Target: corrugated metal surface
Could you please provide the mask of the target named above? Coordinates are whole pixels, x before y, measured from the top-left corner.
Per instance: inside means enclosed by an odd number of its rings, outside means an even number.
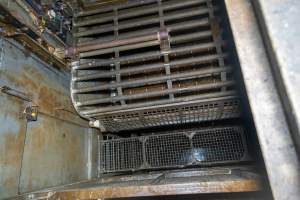
[[[7,94],[0,93],[0,145],[1,152],[0,155],[0,198],[3,198],[17,195],[18,191],[19,175],[21,182],[19,188],[20,192],[24,192],[65,184],[82,180],[88,178],[91,168],[88,162],[91,161],[90,140],[88,133],[94,134],[88,131],[86,122],[79,118],[73,111],[69,96],[69,77],[64,73],[49,67],[33,55],[24,50],[22,46],[12,42],[4,41],[2,50],[0,73],[0,87],[5,85],[25,93],[33,100],[33,104],[39,106],[39,112],[38,121],[28,123],[25,144],[23,162],[22,159],[23,147],[26,129],[26,123],[22,117],[22,112],[29,103],[25,103],[15,97],[8,96]]]

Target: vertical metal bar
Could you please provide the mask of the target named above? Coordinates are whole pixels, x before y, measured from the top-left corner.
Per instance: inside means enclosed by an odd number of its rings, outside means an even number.
[[[4,47],[3,36],[0,36],[0,69],[1,71],[3,61],[4,53]]]
[[[88,156],[87,157],[87,175],[89,180],[92,179],[92,169],[93,171],[92,162],[93,148],[92,139],[93,135],[93,131],[90,127],[88,130],[88,134],[87,138],[88,136],[87,145],[88,149],[87,152]]]
[[[98,152],[98,166],[97,171],[98,169],[98,173],[97,174],[99,179],[102,170],[101,161],[103,161],[104,163],[104,156],[102,156],[103,150],[102,152],[100,140],[100,135],[97,135]],[[106,163],[107,161],[105,160]]]
[[[163,51],[164,64],[165,70],[166,75],[171,75],[169,60],[170,62],[168,53],[170,49],[169,41],[168,44],[169,45],[162,44],[164,45],[164,49],[160,49]],[[160,23],[160,27],[163,31],[166,27],[165,26],[164,20],[164,16],[162,2],[161,0],[158,0],[159,18]],[[172,89],[172,80],[170,79],[167,80],[167,85],[168,89]],[[172,100],[174,100],[174,94],[170,92],[169,97]]]
[[[118,11],[115,7],[114,12],[114,34],[115,40],[117,40],[119,35],[118,30]],[[115,51],[115,61],[114,66],[115,64],[115,69],[116,71],[120,71],[120,66],[119,57],[120,59],[119,51],[117,48]],[[121,97],[123,95],[122,88],[120,85],[118,88],[117,86],[117,95]],[[121,77],[120,73],[117,73],[116,76],[116,82],[119,83],[121,82]],[[125,105],[126,104],[124,100],[121,100],[121,105]]]
[[[212,4],[212,0],[207,0],[207,4],[209,11],[209,15],[211,26],[213,41],[214,41],[217,54],[222,55],[223,53],[223,51],[221,45],[222,44],[221,31],[217,20],[214,14],[214,9]],[[224,58],[218,58],[218,63],[220,67],[224,67],[225,65]],[[227,79],[226,72],[222,72],[221,75],[221,81],[226,81]],[[226,89],[226,87],[222,87],[222,89],[220,90],[225,91]]]

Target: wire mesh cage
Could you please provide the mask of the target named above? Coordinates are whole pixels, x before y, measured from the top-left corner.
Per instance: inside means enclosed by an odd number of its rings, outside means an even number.
[[[205,129],[178,131],[131,138],[122,138],[110,140],[99,141],[99,159],[100,173],[106,173],[128,171],[133,171],[147,169],[152,169],[171,168],[191,166],[210,166],[219,164],[234,163],[245,161],[249,159],[246,143],[245,135],[243,127],[234,127],[210,128]]]
[[[232,75],[233,68],[227,60],[228,55],[223,47],[225,43],[222,39],[222,30],[219,25],[215,12],[218,8],[214,6],[211,0],[134,0],[124,3],[92,10],[80,12],[75,16],[74,25],[74,35],[77,40],[77,46],[69,51],[73,55],[71,93],[74,106],[80,115],[93,121],[98,120],[100,128],[104,131],[112,132],[166,125],[230,118],[239,116],[239,100],[234,88],[235,82]]]

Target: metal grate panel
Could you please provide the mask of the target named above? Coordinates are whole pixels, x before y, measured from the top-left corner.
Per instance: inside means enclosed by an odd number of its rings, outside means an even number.
[[[77,46],[69,50],[73,57],[71,95],[75,108],[82,116],[91,120],[99,120],[102,131],[116,131],[174,124],[196,122],[229,118],[238,116],[238,109],[231,109],[230,106],[220,105],[220,101],[230,104],[233,102],[238,103],[237,93],[234,88],[235,82],[232,77],[233,67],[227,59],[226,49],[223,47],[222,32],[215,14],[216,9],[213,5],[211,0],[149,0],[145,1],[133,0],[123,4],[118,4],[113,7],[106,7],[90,11],[83,11],[77,14],[74,21],[74,35],[77,39]],[[233,99],[228,101],[228,96]],[[193,101],[194,105],[190,106]]]
[[[100,155],[102,162],[100,163],[106,164],[101,166],[105,171],[110,171],[129,170],[137,168],[141,168],[141,166],[143,163],[143,150],[142,146],[143,146],[142,142],[138,139],[136,138],[132,138],[134,139],[119,139],[109,140],[104,143],[101,144],[102,146],[101,150]]]
[[[194,103],[192,102],[188,105],[182,104],[184,105],[157,107],[153,109],[148,109],[135,111],[121,112],[114,113],[101,116],[98,119],[105,129],[105,131],[109,131],[114,132],[122,130],[126,130],[143,128],[176,124],[189,123],[193,123],[203,121],[218,120],[230,118],[234,118],[239,117],[240,113],[240,103],[238,99],[232,98],[227,98],[218,100],[216,98],[212,101],[207,101]]]
[[[215,162],[223,162],[224,160],[231,161],[239,160],[245,153],[243,137],[240,132],[239,128],[231,129],[233,128],[226,128],[222,129],[219,129],[202,131],[198,132],[193,136],[192,140],[193,150],[193,154],[196,160],[200,162],[206,163]]]
[[[183,134],[166,134],[164,135],[159,135],[149,136],[146,141],[144,145],[145,145],[146,157],[147,163],[152,167],[163,167],[168,166],[187,165],[192,159],[188,156],[191,155],[191,148],[190,141],[189,137]]]
[[[196,165],[203,166],[228,163],[234,163],[247,160],[247,150],[244,132],[243,128],[239,127],[223,127],[221,128],[211,128],[196,130],[192,130],[176,131],[132,138],[100,141],[99,146],[100,155],[99,159],[100,173],[118,172],[125,171],[132,171],[144,169],[169,168]]]

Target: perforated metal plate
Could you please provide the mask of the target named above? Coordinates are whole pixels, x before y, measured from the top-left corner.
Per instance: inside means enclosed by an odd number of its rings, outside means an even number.
[[[99,159],[100,173],[118,172],[125,171],[132,171],[146,169],[168,168],[189,166],[194,165],[204,166],[225,163],[234,163],[247,160],[248,156],[243,128],[239,127],[224,127],[220,128],[211,128],[196,130],[189,130],[156,134],[154,135],[122,139],[124,138],[103,141],[99,141]]]

